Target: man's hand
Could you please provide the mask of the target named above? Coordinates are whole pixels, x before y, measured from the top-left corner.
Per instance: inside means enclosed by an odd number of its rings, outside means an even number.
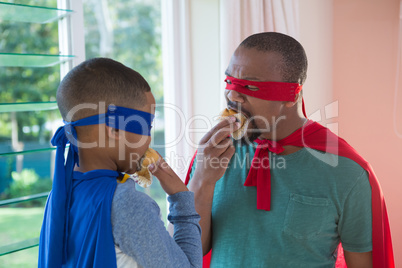
[[[229,137],[231,133],[239,128],[239,124],[234,122],[237,120],[233,117],[229,117],[219,123],[202,138],[198,149],[196,169],[192,178],[189,184],[189,189],[195,193],[195,206],[196,210],[201,217],[200,224],[202,231],[202,237],[201,235],[204,256],[211,248],[211,212],[214,190],[216,182],[222,177],[226,170],[229,162],[235,151],[231,140]]]
[[[194,176],[203,181],[203,183],[210,184],[214,184],[222,177],[226,170],[230,160],[235,151],[230,135],[232,133],[240,127],[239,123],[236,123],[236,118],[232,117],[228,117],[228,118],[220,122],[213,128],[201,139],[198,150],[196,168]]]

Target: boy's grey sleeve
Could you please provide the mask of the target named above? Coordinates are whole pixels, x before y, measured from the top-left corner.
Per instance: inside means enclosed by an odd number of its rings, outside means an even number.
[[[126,254],[130,256],[142,267],[202,267],[201,229],[199,225],[200,216],[196,212],[194,206],[194,194],[191,192],[182,192],[169,196],[170,208],[169,220],[174,224],[175,231],[173,239],[169,234],[159,216],[161,211],[155,201],[145,194],[135,190],[135,183],[130,180],[123,184],[119,184],[115,192],[112,207],[112,224],[114,240],[115,244]]]

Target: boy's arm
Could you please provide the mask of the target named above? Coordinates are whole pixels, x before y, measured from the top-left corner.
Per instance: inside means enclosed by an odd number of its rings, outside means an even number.
[[[201,235],[202,243],[203,255],[205,255],[211,250],[212,244],[212,226],[211,224],[212,220],[211,213],[213,197],[214,189],[216,184],[204,185],[202,184],[201,180],[197,180],[197,178],[193,178],[189,184],[189,189],[195,193],[195,206],[197,211],[201,217],[200,223],[202,230],[202,237]]]
[[[170,212],[167,219],[174,225],[174,231],[173,238],[188,258],[191,265],[191,267],[197,267],[200,263],[202,267],[202,255],[201,232],[201,228],[199,224],[200,217],[195,210],[194,205],[194,194],[189,191],[185,192],[180,192],[170,196],[168,198],[170,205]],[[196,232],[197,236],[191,234],[191,232]],[[191,226],[188,224],[194,224]]]
[[[188,185],[189,189],[195,193],[195,204],[196,210],[201,217],[200,223],[202,230],[202,237],[203,255],[207,254],[210,250],[212,245],[212,220],[211,213],[214,191],[216,182],[222,177],[226,170],[230,160],[235,151],[232,141],[229,137],[231,133],[239,128],[239,124],[235,124],[235,119],[229,117],[219,123],[213,128],[201,139],[195,163],[196,167],[192,177]]]
[[[131,180],[117,187],[113,201],[112,214],[112,221],[114,241],[117,246],[126,254],[132,257],[137,263],[143,267],[202,267],[202,252],[200,239],[201,231],[198,222],[200,218],[194,208],[194,197],[192,192],[186,191],[177,193],[169,197],[171,204],[169,218],[175,225],[175,235],[174,240],[166,230],[164,224],[159,217],[160,210],[155,201],[145,194],[136,191],[134,188],[135,183]]]

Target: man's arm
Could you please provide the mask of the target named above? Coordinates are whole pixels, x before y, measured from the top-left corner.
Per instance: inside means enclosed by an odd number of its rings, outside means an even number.
[[[346,263],[348,268],[372,268],[372,252],[365,252],[361,253],[357,252],[352,252],[344,250],[344,254]]]
[[[225,172],[229,162],[235,151],[232,142],[229,136],[232,132],[239,128],[239,124],[235,123],[236,118],[229,118],[220,122],[201,139],[196,159],[196,168],[193,176],[188,186],[189,189],[194,192],[195,202],[195,206],[197,213],[201,216],[200,225],[202,230],[201,241],[202,239],[203,255],[207,254],[211,248],[212,243],[211,228],[211,211],[214,191],[216,182],[222,177]]]
[[[348,268],[372,267],[372,236],[371,187],[369,181],[367,172],[362,170],[354,185],[351,189],[345,201],[342,215],[338,224],[338,228],[340,232],[341,241],[344,251],[345,262],[346,262]]]

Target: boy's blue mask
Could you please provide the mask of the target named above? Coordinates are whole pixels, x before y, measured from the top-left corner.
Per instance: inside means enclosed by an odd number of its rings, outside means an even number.
[[[112,105],[109,105],[107,112],[104,114],[100,114],[84,118],[76,121],[70,122],[63,121],[66,125],[60,128],[64,128],[66,136],[72,144],[76,145],[77,137],[76,132],[74,128],[76,126],[83,126],[101,124],[105,124],[110,127],[141,135],[150,136],[150,131],[152,127],[152,122],[154,118],[154,115],[143,111]],[[53,139],[58,138],[56,134],[52,140],[52,143],[55,147],[58,144],[53,144],[58,142]]]
[[[62,264],[66,261],[65,257],[67,256],[66,252],[67,248],[66,243],[68,236],[65,226],[68,221],[70,207],[71,189],[74,166],[79,164],[78,154],[76,126],[83,126],[101,124],[105,124],[110,127],[141,135],[150,136],[150,132],[154,115],[146,112],[128,108],[110,105],[106,113],[92,116],[72,122],[65,122],[65,125],[59,128],[54,135],[51,141],[52,145],[57,147],[56,153],[55,168],[52,190],[47,202],[50,210],[50,228],[46,229],[50,231],[50,241],[46,241],[45,243],[59,247],[59,252],[63,257]],[[65,161],[65,148],[68,143],[70,143],[67,159]],[[55,254],[54,259],[62,256]],[[61,242],[63,246],[62,250],[60,247]]]
[[[65,125],[59,128],[56,132],[51,141],[53,146],[66,148],[67,143],[70,143],[74,154],[74,164],[79,165],[78,157],[77,138],[77,134],[75,128],[77,126],[85,126],[90,125],[105,124],[110,127],[141,135],[150,136],[151,134],[152,123],[154,118],[153,114],[142,111],[113,105],[109,105],[107,112],[104,114],[100,114],[84,118],[76,121],[70,122],[64,121]]]

